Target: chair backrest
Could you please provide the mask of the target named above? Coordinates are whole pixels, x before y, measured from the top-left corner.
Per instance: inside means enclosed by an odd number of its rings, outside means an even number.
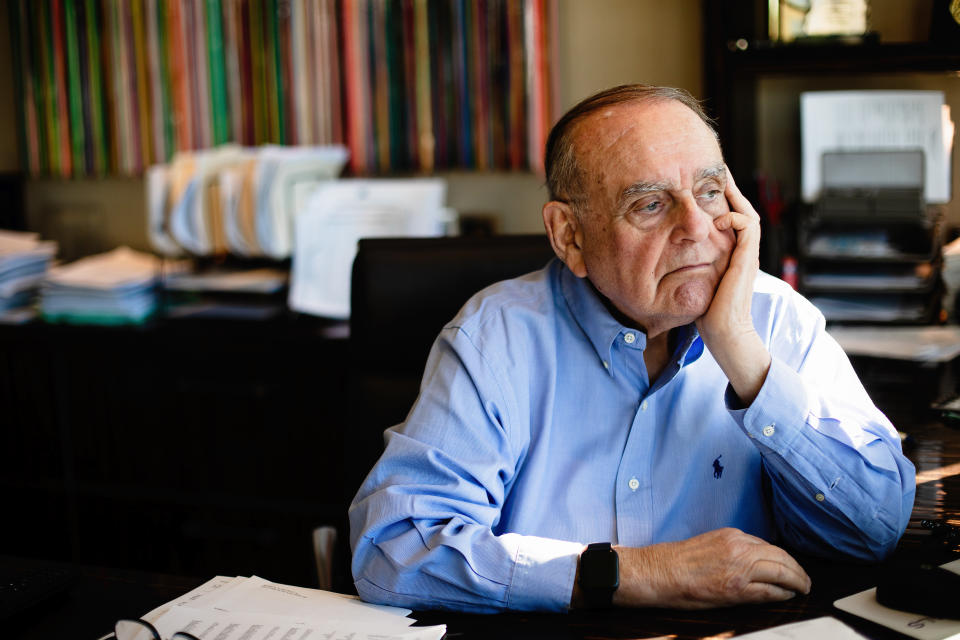
[[[353,268],[351,296],[351,386],[350,403],[352,418],[346,432],[345,483],[350,499],[382,451],[384,429],[403,421],[416,398],[427,355],[440,329],[453,318],[468,298],[487,285],[543,268],[554,254],[545,235],[506,235],[485,237],[385,238],[360,240]]]

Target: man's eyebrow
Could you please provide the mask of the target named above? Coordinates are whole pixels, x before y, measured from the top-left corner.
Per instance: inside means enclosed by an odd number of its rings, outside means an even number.
[[[713,178],[725,183],[726,173],[726,168],[725,164],[721,162],[714,166],[701,169],[696,175],[695,180],[698,182],[705,179]]]
[[[619,200],[619,208],[622,209],[629,205],[632,201],[649,193],[671,191],[674,185],[668,181],[660,181],[656,182],[640,181],[629,186],[621,192]]]
[[[666,181],[639,181],[629,186],[621,192],[618,205],[621,210],[634,200],[650,193],[663,192],[668,192],[675,189],[673,183]],[[713,166],[700,169],[695,176],[696,182],[712,178],[725,184],[726,178],[726,164],[721,162]]]

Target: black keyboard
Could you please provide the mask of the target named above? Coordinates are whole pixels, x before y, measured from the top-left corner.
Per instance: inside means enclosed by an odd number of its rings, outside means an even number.
[[[0,562],[0,620],[6,620],[42,604],[66,592],[76,579],[75,573],[68,568],[49,565],[42,565],[38,563],[33,566],[26,565],[18,566]]]

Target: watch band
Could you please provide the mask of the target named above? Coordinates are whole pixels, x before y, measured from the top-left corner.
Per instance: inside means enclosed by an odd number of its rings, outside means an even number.
[[[580,557],[580,566],[579,583],[586,605],[590,608],[612,608],[612,598],[619,585],[619,558],[617,553],[609,542],[589,544]]]

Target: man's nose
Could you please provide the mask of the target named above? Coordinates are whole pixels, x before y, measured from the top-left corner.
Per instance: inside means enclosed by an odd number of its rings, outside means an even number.
[[[700,207],[696,199],[691,196],[677,200],[674,209],[674,223],[672,233],[675,241],[703,241],[710,233],[713,225],[714,216]]]

